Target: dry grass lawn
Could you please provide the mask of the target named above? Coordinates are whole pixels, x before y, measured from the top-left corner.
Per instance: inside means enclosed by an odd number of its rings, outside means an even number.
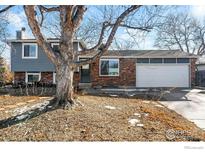
[[[65,110],[59,109],[51,111],[29,120],[0,130],[0,140],[3,141],[170,141],[168,140],[174,141],[205,140],[205,133],[193,123],[189,121],[180,115],[153,101],[127,98],[108,97],[92,96],[84,95],[77,98],[82,102],[84,106],[78,106],[70,110]],[[4,119],[9,116],[6,112],[12,113],[13,108],[6,108],[6,110],[1,110],[0,119]],[[174,138],[168,139],[166,133],[168,129],[173,129],[176,133]],[[19,102],[28,102],[29,97],[25,98],[19,97]],[[6,105],[1,97],[0,100],[0,107],[2,108]],[[18,102],[16,97],[9,105],[14,105]],[[40,99],[31,97],[30,99]],[[28,104],[20,104],[24,106]]]

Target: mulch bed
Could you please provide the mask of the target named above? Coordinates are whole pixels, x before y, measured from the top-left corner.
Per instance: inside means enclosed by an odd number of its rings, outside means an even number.
[[[0,129],[0,140],[3,141],[197,141],[201,140],[205,141],[205,132],[194,124],[175,112],[168,109],[155,101],[136,99],[102,96],[104,97],[84,95],[77,95],[78,98],[84,106],[77,106],[70,110],[65,110],[59,109],[45,113],[27,121],[2,129]],[[3,107],[2,102],[3,102],[0,97],[0,107]],[[0,119],[6,118],[5,115],[1,114]],[[18,100],[13,99],[17,101],[8,104],[15,105]],[[170,132],[174,132],[174,137]],[[137,123],[131,123],[131,121]]]

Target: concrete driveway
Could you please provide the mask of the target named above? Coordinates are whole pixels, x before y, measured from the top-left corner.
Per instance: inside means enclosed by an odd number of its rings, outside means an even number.
[[[190,89],[186,90],[181,90],[167,93],[164,97],[166,101],[160,101],[162,104],[175,111],[183,116],[189,120],[193,122],[199,127],[203,129],[205,129],[205,90],[195,89]]]

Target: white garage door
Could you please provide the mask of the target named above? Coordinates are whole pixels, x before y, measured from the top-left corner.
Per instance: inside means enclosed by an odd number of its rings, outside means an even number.
[[[136,64],[136,87],[189,87],[189,65],[187,64]]]

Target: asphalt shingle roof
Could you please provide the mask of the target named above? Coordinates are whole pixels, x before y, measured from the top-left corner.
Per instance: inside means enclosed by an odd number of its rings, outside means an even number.
[[[110,50],[104,54],[103,55],[103,56],[118,57],[131,57],[148,58],[152,57],[157,58],[157,57],[161,58],[164,57],[173,58],[171,57],[178,58],[189,58],[194,57],[192,58],[197,58],[197,55],[191,54],[184,52],[183,52],[179,50]],[[88,54],[85,56],[92,56],[95,54]]]

